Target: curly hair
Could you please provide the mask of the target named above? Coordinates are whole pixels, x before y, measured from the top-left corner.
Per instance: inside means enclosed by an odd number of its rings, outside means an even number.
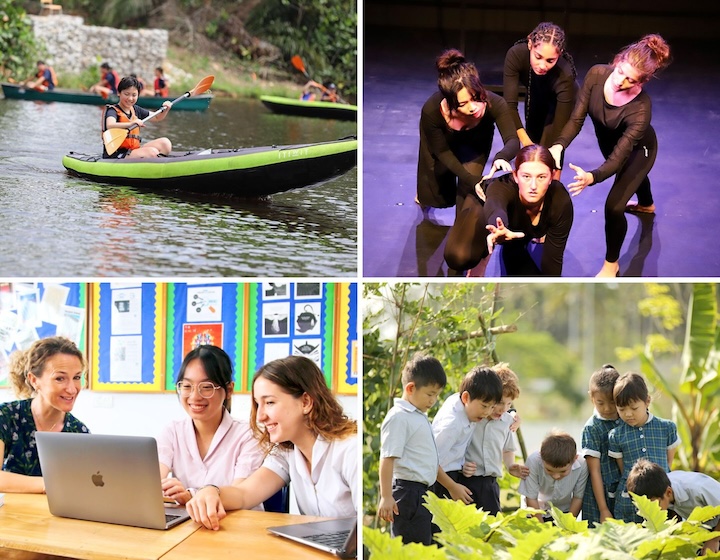
[[[274,360],[262,366],[255,374],[253,381],[253,396],[251,407],[250,426],[262,449],[268,452],[277,446],[270,441],[269,434],[257,421],[258,404],[255,399],[254,388],[257,379],[263,378],[277,385],[286,393],[297,399],[306,394],[311,398],[313,405],[305,420],[308,426],[316,435],[320,435],[327,440],[343,439],[357,433],[357,422],[348,418],[344,413],[341,405],[327,387],[323,373],[313,360],[301,356],[291,356]],[[290,449],[294,447],[292,441],[277,443],[281,448]]]
[[[28,398],[33,395],[34,390],[27,380],[27,374],[32,373],[38,378],[42,377],[47,361],[57,354],[65,354],[78,357],[84,371],[86,363],[82,353],[70,339],[60,336],[55,336],[37,340],[28,349],[15,351],[10,357],[9,372],[11,381],[14,391],[18,398]]]

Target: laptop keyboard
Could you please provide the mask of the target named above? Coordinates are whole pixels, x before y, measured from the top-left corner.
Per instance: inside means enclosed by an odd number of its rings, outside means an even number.
[[[180,517],[182,516],[178,515],[166,514],[168,513],[165,514],[166,524],[179,518]]]
[[[330,547],[330,548],[339,549],[344,545],[350,532],[347,530],[340,531],[331,533],[307,536],[305,539],[310,541]]]

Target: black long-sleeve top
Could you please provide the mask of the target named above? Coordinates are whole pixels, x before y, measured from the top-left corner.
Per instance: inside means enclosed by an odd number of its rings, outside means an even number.
[[[530,119],[528,111],[541,110],[544,104],[544,100],[549,96],[555,97],[556,101],[555,113],[551,130],[546,142],[548,146],[552,145],[569,119],[575,103],[577,90],[574,71],[570,62],[561,55],[554,67],[543,76],[538,75],[533,73],[532,79],[533,87],[526,101],[526,119]],[[517,129],[523,127],[518,110],[519,84],[529,89],[531,69],[530,60],[530,53],[526,42],[514,45],[507,51],[504,63],[503,82],[503,96],[506,101],[511,112]],[[539,97],[538,103],[533,104],[533,97]]]
[[[510,173],[497,178],[489,185],[486,194],[485,210],[486,224],[496,226],[497,217],[501,218],[508,230],[525,233],[525,237],[509,241],[504,243],[519,243],[527,245],[531,239],[546,236],[543,248],[540,268],[542,275],[553,276],[561,276],[564,252],[573,220],[574,215],[572,202],[569,194],[562,183],[558,181],[552,181],[544,198],[544,203],[537,225],[533,225],[520,199],[518,186]]]
[[[650,124],[651,118],[651,99],[645,91],[641,91],[633,100],[622,106],[613,106],[606,101],[604,95],[604,85],[614,68],[609,65],[595,65],[588,71],[570,119],[555,142],[567,148],[580,131],[588,114],[593,123],[601,151],[606,159],[598,168],[591,171],[595,184],[603,181],[616,173],[624,164],[637,144],[642,140]]]
[[[449,128],[441,112],[440,105],[443,97],[440,92],[433,93],[422,108],[420,122],[420,133],[427,143],[428,150],[455,175],[466,184],[473,185],[479,182],[483,176],[475,176],[468,172],[456,155],[462,145],[469,145],[478,156],[484,155],[484,161],[487,162],[493,139],[494,130],[496,123],[503,140],[503,146],[491,160],[502,159],[510,162],[516,156],[520,146],[512,118],[504,98],[488,90],[487,108],[478,125],[470,129],[458,131]]]

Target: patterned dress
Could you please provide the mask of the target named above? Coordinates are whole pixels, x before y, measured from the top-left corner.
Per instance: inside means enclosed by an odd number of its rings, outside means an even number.
[[[587,459],[588,456],[600,459],[600,469],[604,492],[605,500],[610,511],[613,512],[615,501],[615,493],[621,474],[615,459],[610,458],[608,454],[609,442],[608,435],[611,430],[617,427],[623,422],[619,419],[613,420],[604,419],[596,411],[585,424],[582,434],[582,450],[581,455]],[[582,516],[583,520],[587,520],[590,527],[593,527],[594,522],[600,522],[600,511],[595,497],[590,477],[588,479],[587,486],[583,497]]]
[[[649,414],[647,422],[643,426],[634,427],[624,422],[609,432],[609,447],[608,454],[613,458],[621,458],[623,462],[623,472],[616,491],[614,517],[629,522],[642,522],[641,517],[637,515],[636,509],[626,489],[626,482],[630,471],[638,459],[644,458],[661,466],[667,472],[671,471],[667,456],[668,450],[673,449],[680,444],[675,423]]]
[[[19,474],[33,476],[43,476],[40,467],[35,438],[36,426],[32,415],[31,406],[32,399],[27,399],[0,404],[0,439],[4,444],[3,470]],[[90,433],[88,428],[71,414],[67,412],[62,432]]]

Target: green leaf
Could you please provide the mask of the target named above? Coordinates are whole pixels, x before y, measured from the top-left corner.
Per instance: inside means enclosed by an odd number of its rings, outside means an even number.
[[[654,533],[658,533],[677,523],[676,521],[668,521],[668,511],[662,509],[657,501],[650,500],[645,496],[641,496],[634,493],[630,492],[633,501],[638,509],[638,514],[645,519],[644,526]]]
[[[587,520],[577,521],[576,516],[570,513],[564,513],[553,505],[551,509],[552,516],[557,526],[566,531],[572,533],[587,533],[589,530]]]
[[[688,522],[696,521],[702,523],[709,520],[714,518],[720,516],[720,505],[707,505],[709,506],[697,507],[695,508],[687,519]]]
[[[474,504],[466,505],[459,501],[454,501],[444,498],[440,498],[432,492],[428,491],[424,498],[428,508],[433,515],[433,521],[443,532],[466,533],[471,529],[485,522],[490,517],[489,513],[478,509]]]
[[[435,545],[427,546],[417,543],[413,543],[403,544],[401,537],[392,538],[389,533],[382,532],[379,530],[365,527],[363,531],[363,543],[369,549],[371,558],[378,560],[386,559],[399,560],[445,560],[449,557]]]

